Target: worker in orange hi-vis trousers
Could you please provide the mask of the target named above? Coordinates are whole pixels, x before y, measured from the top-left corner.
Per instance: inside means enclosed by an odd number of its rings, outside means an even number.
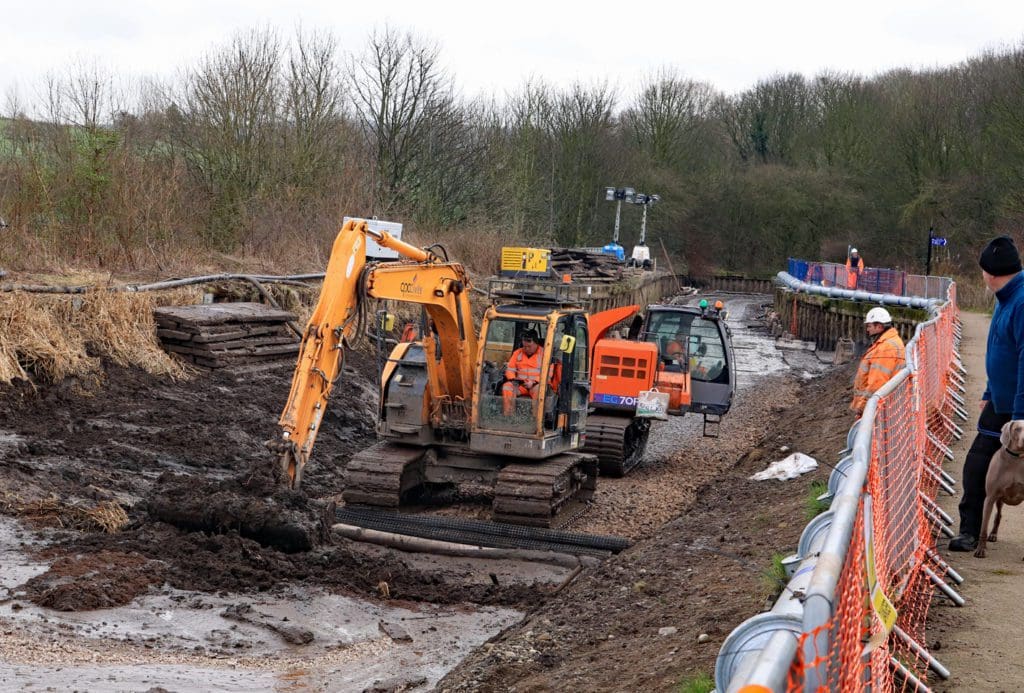
[[[868,398],[893,377],[905,364],[905,346],[897,331],[892,325],[892,319],[886,308],[874,307],[865,316],[865,329],[872,342],[863,356],[854,381],[854,396],[850,408],[859,418],[863,412]]]
[[[858,284],[859,277],[865,269],[865,265],[863,260],[859,254],[857,248],[851,248],[849,255],[846,262],[847,274],[847,288],[852,289],[856,289]]]

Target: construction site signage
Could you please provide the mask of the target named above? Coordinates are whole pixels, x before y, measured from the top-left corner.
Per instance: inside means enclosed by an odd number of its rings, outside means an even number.
[[[386,232],[398,240],[402,240],[403,225],[398,222],[394,222],[376,219],[366,219],[367,226],[371,231],[380,232]],[[381,260],[395,260],[399,259],[399,253],[395,250],[388,248],[381,247],[371,238],[366,238],[366,255],[368,259]],[[343,219],[343,224],[347,222],[354,217],[345,216]]]

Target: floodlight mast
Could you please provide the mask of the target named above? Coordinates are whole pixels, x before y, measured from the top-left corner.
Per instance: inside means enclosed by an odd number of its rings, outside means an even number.
[[[620,228],[621,206],[623,200],[632,203],[634,202],[635,190],[629,187],[623,188],[605,187],[607,201],[615,200],[617,203],[615,220],[612,243],[618,245]]]
[[[639,245],[646,245],[645,241],[646,235],[646,223],[648,207],[653,205],[660,201],[660,196],[656,194],[652,195],[638,194],[635,198],[635,204],[643,204],[643,209],[641,229],[639,240]]]
[[[660,195],[650,195],[639,193],[634,196],[633,204],[642,205],[643,209],[640,235],[637,245],[634,246],[630,262],[633,265],[646,268],[653,266],[650,256],[650,252],[646,244],[646,223],[648,207],[660,201]]]

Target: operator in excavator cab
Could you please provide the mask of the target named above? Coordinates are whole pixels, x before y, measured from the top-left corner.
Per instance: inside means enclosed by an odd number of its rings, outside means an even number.
[[[686,353],[686,344],[688,337],[686,330],[680,326],[675,337],[665,345],[665,349],[663,357],[668,365],[676,367],[675,370],[681,370]]]
[[[515,411],[515,398],[521,396],[527,396],[533,400],[538,399],[543,355],[539,347],[540,338],[537,330],[531,328],[524,331],[522,337],[522,346],[513,352],[506,367],[504,384],[502,388],[502,407],[504,416],[511,416]],[[557,391],[561,376],[561,363],[553,362],[548,385],[553,391]]]

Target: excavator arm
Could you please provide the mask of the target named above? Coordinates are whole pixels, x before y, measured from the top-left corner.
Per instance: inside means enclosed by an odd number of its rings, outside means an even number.
[[[306,327],[288,399],[279,421],[282,431],[282,438],[270,444],[279,455],[280,479],[284,485],[295,489],[300,485],[303,468],[308,461],[325,412],[330,393],[341,372],[346,344],[356,337],[361,323],[361,302],[364,297],[392,299],[425,305],[439,338],[443,359],[438,359],[433,339],[423,340],[430,367],[432,391],[455,397],[468,398],[472,391],[472,363],[476,350],[476,341],[468,297],[468,280],[460,264],[447,262],[433,253],[403,242],[386,233],[371,230],[364,220],[349,220],[342,228],[335,239],[318,302]],[[413,262],[372,265],[366,270],[366,240],[369,236],[382,247],[393,249]]]

